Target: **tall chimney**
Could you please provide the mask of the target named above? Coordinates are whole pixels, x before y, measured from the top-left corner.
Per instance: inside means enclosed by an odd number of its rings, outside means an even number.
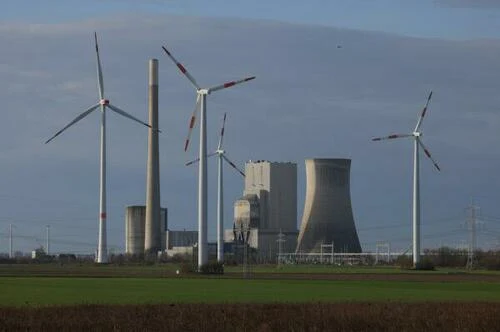
[[[149,123],[151,127],[149,131],[147,174],[146,213],[145,228],[145,251],[149,254],[154,254],[165,248],[161,248],[160,219],[160,187],[159,164],[158,122],[158,59],[151,59],[149,62],[149,83],[148,87],[149,111]]]

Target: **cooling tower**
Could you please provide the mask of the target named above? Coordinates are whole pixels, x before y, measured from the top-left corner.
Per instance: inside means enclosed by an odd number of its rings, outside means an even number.
[[[126,207],[125,216],[125,238],[126,254],[141,255],[145,253],[145,244],[146,222],[146,206],[137,206],[130,206]],[[161,250],[166,249],[166,230],[168,227],[168,212],[167,208],[161,208],[160,213],[160,222],[158,232],[161,236]]]
[[[145,244],[145,228],[146,206],[127,206],[126,209],[125,219],[126,219],[125,231],[126,235],[126,253],[134,255],[144,254]]]
[[[307,190],[303,215],[296,251],[306,253],[321,252],[321,244],[334,244],[334,252],[362,252],[353,217],[350,195],[350,159],[306,159]]]

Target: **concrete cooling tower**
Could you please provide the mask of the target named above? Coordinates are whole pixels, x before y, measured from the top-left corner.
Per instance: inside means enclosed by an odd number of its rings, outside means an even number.
[[[146,217],[146,206],[139,206],[130,206],[126,207],[125,216],[125,235],[126,253],[134,255],[144,254],[145,252]],[[160,213],[160,222],[156,231],[157,235],[161,240],[161,246],[160,250],[166,249],[166,232],[168,224],[168,212],[167,208],[161,208]]]
[[[296,251],[306,253],[320,253],[322,244],[334,244],[334,252],[362,252],[353,217],[350,195],[350,159],[306,159],[307,190],[303,215]]]

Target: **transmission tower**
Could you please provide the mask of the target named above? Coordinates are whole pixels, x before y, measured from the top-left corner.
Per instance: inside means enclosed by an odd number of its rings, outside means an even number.
[[[13,259],[13,236],[12,231],[13,225],[11,224],[9,224],[9,258]]]
[[[330,264],[333,264],[334,262],[334,244],[332,240],[331,244],[326,244],[322,243],[320,249],[321,249],[320,254],[320,263],[323,264],[324,262],[323,258],[325,253],[327,253],[330,258]],[[329,249],[329,252],[325,252],[325,249]]]
[[[468,253],[466,267],[468,269],[473,269],[476,265],[476,259],[475,254],[477,239],[477,226],[479,222],[478,218],[480,209],[479,206],[475,205],[473,200],[471,200],[471,204],[469,206],[466,210],[467,214],[466,224],[468,229],[469,234],[468,249]]]
[[[390,263],[391,259],[390,254],[390,245],[389,241],[377,241],[376,244],[376,251],[375,264],[378,264],[379,262],[379,254],[384,252],[380,251],[382,250],[384,250],[386,251],[387,259],[387,263]]]
[[[282,261],[283,248],[283,244],[286,242],[285,237],[284,233],[283,235],[281,228],[280,230],[280,233],[278,234],[278,238],[276,241],[278,244],[278,257],[277,259],[278,267],[281,267]]]
[[[50,225],[47,225],[46,228],[46,254],[49,255],[50,255]]]

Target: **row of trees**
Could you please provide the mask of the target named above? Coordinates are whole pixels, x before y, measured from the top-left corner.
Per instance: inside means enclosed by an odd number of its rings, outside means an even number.
[[[442,247],[435,249],[425,249],[421,261],[419,268],[426,269],[433,269],[436,267],[446,267],[463,268],[467,266],[469,257],[467,250],[450,248],[451,247]],[[183,263],[195,266],[196,255],[185,254],[180,256],[180,254],[169,257],[165,254],[159,255],[140,255],[114,254],[109,256],[109,263],[118,265],[141,264],[176,263]],[[73,262],[93,264],[93,256],[76,256],[72,254],[64,254],[62,255],[40,255],[36,259],[26,256],[18,256],[14,258],[9,258],[5,255],[0,255],[0,264],[31,263],[48,263],[52,262],[67,263]],[[487,251],[479,250],[475,250],[471,267],[478,269],[500,270],[500,250],[491,250]],[[253,250],[249,250],[245,256],[238,252],[226,255],[226,260],[225,265],[236,265],[243,264],[245,260],[249,264],[253,265],[261,263],[256,259],[257,255]],[[383,264],[394,265],[403,268],[413,268],[411,256],[402,255],[396,259],[389,262],[380,260],[377,264],[373,256],[366,256],[360,264],[366,265]]]
[[[463,268],[467,266],[469,256],[467,250],[450,248],[451,247],[442,247],[435,249],[425,249],[424,254],[421,258],[421,263],[419,267],[423,269],[433,269],[436,267],[446,267]],[[474,253],[471,267],[477,269],[500,270],[500,250],[491,250],[487,251],[477,250]],[[403,268],[409,268],[413,267],[412,258],[408,256],[401,256],[396,259],[395,264]]]

